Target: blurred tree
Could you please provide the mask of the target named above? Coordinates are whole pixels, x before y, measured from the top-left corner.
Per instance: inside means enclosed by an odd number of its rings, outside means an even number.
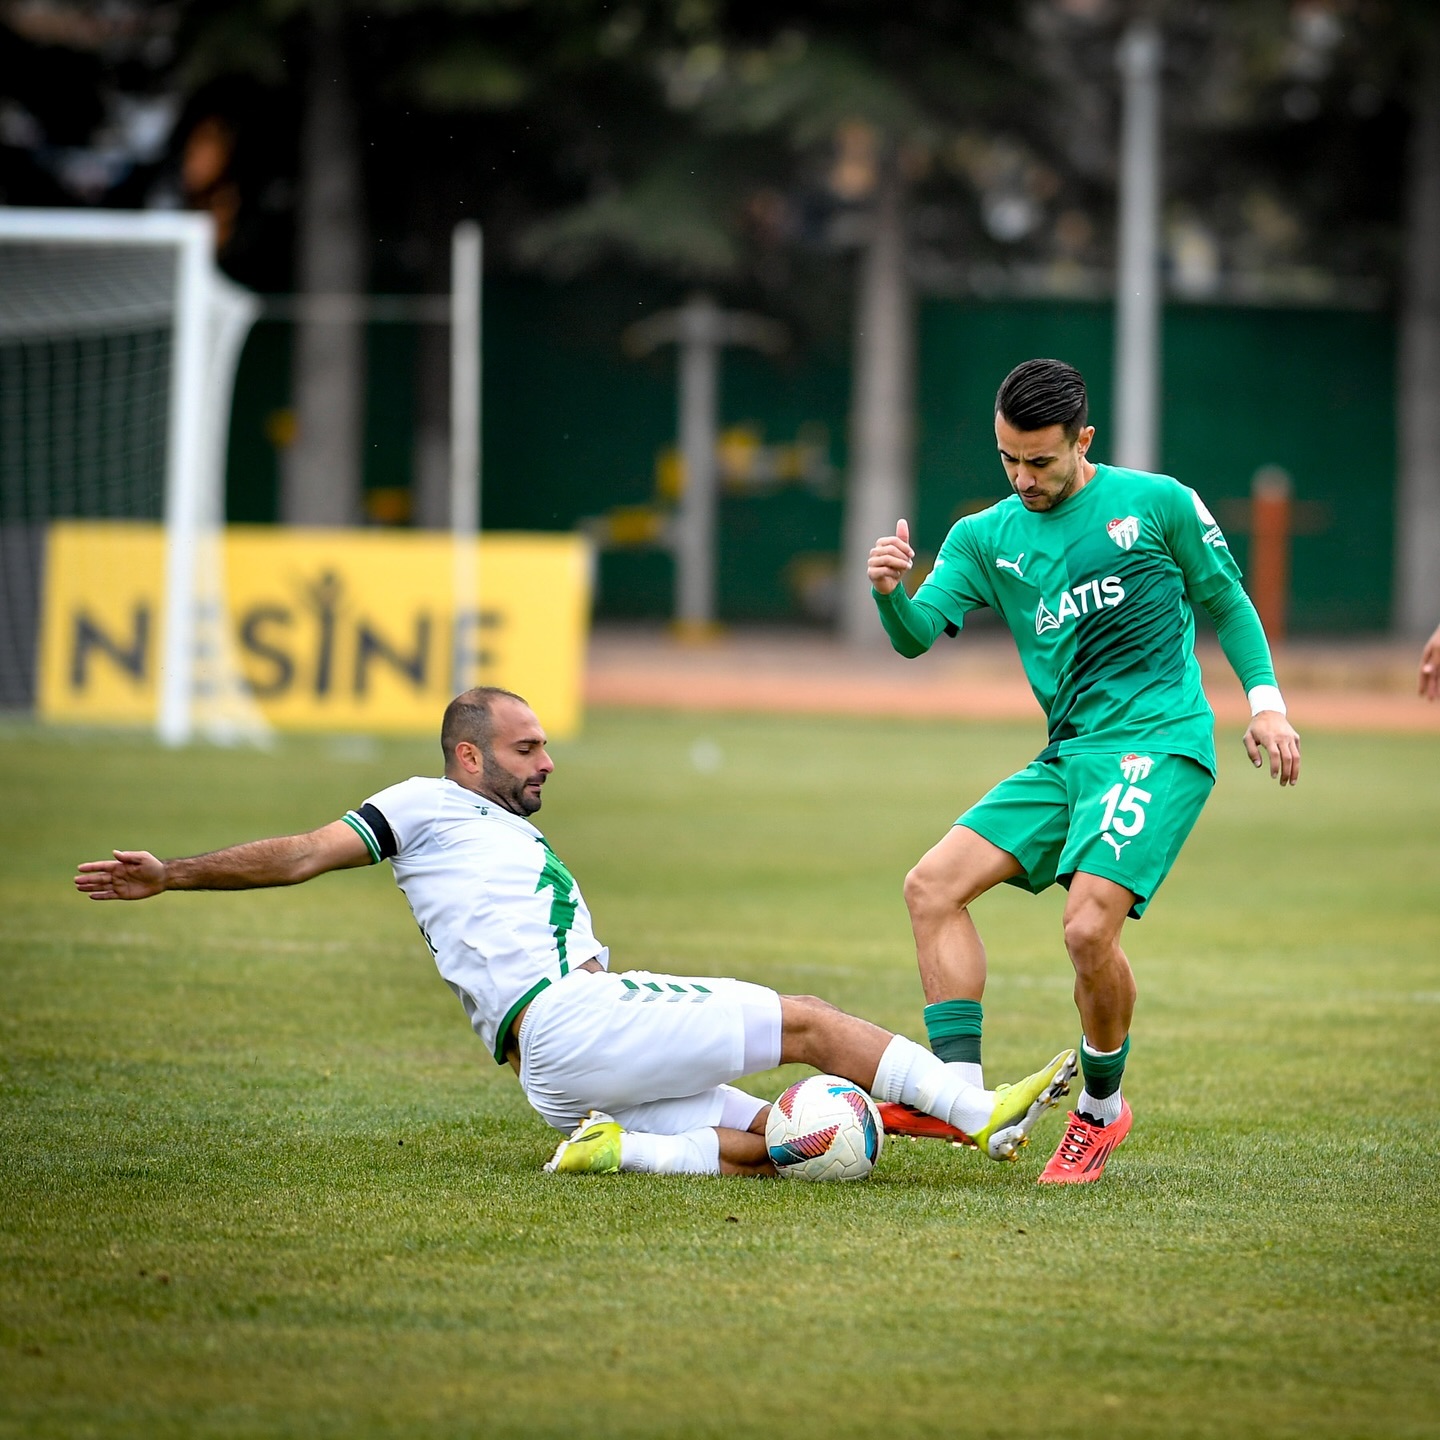
[[[391,288],[448,290],[448,236],[456,220],[481,212],[487,223],[489,253],[505,255],[509,240],[537,216],[592,189],[612,147],[636,140],[647,107],[630,104],[626,37],[632,21],[601,0],[319,0],[188,0],[180,35],[178,76],[190,92],[233,96],[240,77],[252,85],[237,138],[270,122],[267,109],[295,113],[300,140],[294,164],[294,262],[288,279],[301,297],[292,376],[297,435],[287,463],[283,518],[302,523],[352,523],[360,514],[360,443],[364,378],[364,327],[356,307],[342,298],[361,294],[376,273]],[[446,523],[447,347],[443,328],[429,325],[420,336],[417,390],[416,518],[426,525]],[[253,234],[248,218],[274,183],[243,195],[237,235]]]
[[[851,439],[838,617],[841,634],[852,643],[882,642],[864,576],[869,546],[913,507],[914,313],[911,278],[916,262],[912,213],[917,192],[926,192],[931,233],[959,228],[952,214],[967,186],[957,186],[977,126],[1000,117],[1012,94],[1018,26],[1010,5],[990,5],[980,14],[924,0],[874,7],[853,3],[711,6],[680,0],[660,25],[636,33],[660,82],[671,122],[642,154],[631,156],[609,185],[531,230],[524,248],[533,257],[576,268],[618,252],[689,279],[756,283],[775,298],[790,270],[776,255],[781,248],[861,249],[853,308]]]
[[[407,201],[458,188],[434,154],[433,136],[417,135],[410,112],[503,111],[516,108],[532,89],[532,70],[552,55],[563,63],[564,44],[548,52],[541,36],[568,17],[582,28],[592,7],[555,0],[379,0],[363,7],[346,0],[194,0],[184,8],[177,72],[182,84],[201,98],[217,97],[221,109],[234,107],[239,79],[253,86],[231,128],[254,128],[267,102],[296,114],[293,265],[289,279],[300,299],[291,375],[296,434],[283,469],[281,515],[286,522],[341,526],[360,520],[365,344],[363,297],[386,232],[395,233],[380,209],[399,193]],[[421,428],[433,452],[437,410],[432,397],[446,389],[434,383],[435,336],[426,336]],[[452,195],[450,205],[428,206],[435,230],[446,231],[463,210]],[[437,290],[448,289],[444,244],[435,244],[430,268]],[[261,186],[238,203],[263,204]],[[439,332],[438,360],[443,364],[445,339]],[[245,217],[237,217],[236,231],[246,233]],[[409,145],[392,143],[397,130]]]
[[[178,110],[164,84],[175,19],[169,9],[147,6],[140,0],[112,0],[106,5],[33,2],[0,6],[0,203],[13,205],[138,204],[154,184]]]
[[[16,59],[0,126],[0,183],[16,203],[34,203],[64,185],[91,203],[171,203],[180,191],[217,215],[231,272],[263,289],[446,289],[449,230],[458,217],[480,214],[492,263],[574,270],[627,263],[666,284],[720,286],[730,301],[779,311],[803,337],[830,337],[850,317],[855,364],[847,573],[854,580],[868,540],[908,505],[913,292],[1108,295],[1112,271],[1118,32],[1141,0],[1012,0],[980,8],[901,0],[882,8],[850,0],[371,0],[183,0],[158,8],[130,0],[35,0],[0,10],[0,59]],[[1142,0],[1164,22],[1167,44],[1167,274],[1172,290],[1197,298],[1379,304],[1404,276],[1404,508],[1398,609],[1411,624],[1440,601],[1407,576],[1435,576],[1426,496],[1440,496],[1440,440],[1426,429],[1440,377],[1440,210],[1433,0]],[[354,325],[342,352],[297,349],[301,437],[347,429],[352,447],[311,463],[334,514],[356,514],[355,432],[363,337]],[[444,343],[438,328],[423,342],[417,399],[434,475],[443,475]],[[153,78],[168,69],[189,96],[167,172],[152,143],[166,108]],[[146,150],[115,148],[122,110],[142,116]],[[850,625],[874,634],[861,585],[844,600]]]
[[[356,299],[367,287],[369,252],[351,15],[342,0],[196,0],[185,9],[180,35],[177,77],[195,96],[186,147],[186,170],[197,150],[197,137],[221,127],[233,136],[249,117],[243,112],[284,96],[297,120],[293,286],[301,298],[292,361],[293,440],[282,466],[280,517],[285,523],[340,526],[359,522],[366,345],[363,312]],[[221,238],[245,228],[240,211],[259,202],[235,186],[234,210]],[[215,209],[213,198],[230,176],[223,171],[202,191],[187,183],[189,199]],[[239,88],[247,80],[259,94]],[[221,259],[234,260],[223,246]]]
[[[1196,299],[1375,305],[1395,300],[1399,317],[1399,483],[1397,502],[1395,625],[1412,634],[1428,634],[1440,612],[1440,6],[1427,0],[1153,0],[1146,7],[1163,20],[1167,43],[1165,183],[1168,215],[1168,277],[1172,291]],[[1131,6],[1112,0],[1048,0],[1029,11],[1039,62],[1056,89],[1050,140],[1067,169],[1110,184],[1110,157],[1093,142],[1107,130],[1095,121],[1113,107],[1113,71],[1104,61]]]
[[[1403,71],[1412,119],[1406,167],[1405,232],[1401,298],[1400,391],[1400,482],[1397,498],[1397,543],[1394,617],[1397,629],[1412,636],[1425,636],[1440,615],[1440,15],[1429,5],[1414,4],[1407,10],[1411,62]]]
[[[1223,233],[1223,205],[1230,207],[1232,265],[1252,269],[1242,293],[1265,296],[1263,266],[1287,265],[1295,293],[1315,300],[1372,303],[1393,297],[1399,315],[1399,481],[1396,499],[1395,625],[1410,634],[1428,635],[1440,613],[1440,7],[1428,0],[1247,0],[1211,11],[1197,46],[1206,83],[1192,87],[1193,105],[1175,149],[1188,156],[1190,213],[1201,214],[1206,190],[1214,226]]]
[[[1395,623],[1406,634],[1424,635],[1440,615],[1440,18],[1427,12],[1417,44],[1413,88],[1414,121],[1408,163],[1403,307],[1401,313],[1400,388],[1400,493],[1397,505],[1398,554],[1395,581]]]
[[[1118,87],[1115,45],[1128,17],[1144,10],[1161,20],[1165,41],[1167,260],[1173,289],[1195,298],[1349,302],[1379,299],[1373,281],[1393,273],[1406,115],[1385,54],[1397,45],[1400,16],[1389,0],[1136,0],[1040,0],[1027,11],[1036,74],[1044,83],[1047,103],[1036,109],[1046,148],[1069,179],[1088,184],[1095,241],[1089,261],[1102,270],[1109,267]]]
[[[281,516],[286,523],[321,526],[350,526],[360,521],[361,461],[364,418],[365,320],[354,300],[367,290],[369,248],[365,222],[359,127],[344,16],[339,0],[312,0],[307,17],[307,65],[299,155],[296,287],[304,305],[298,323],[291,367],[297,430],[282,483]]]
[[[513,262],[517,238],[536,217],[573,200],[614,135],[624,131],[623,78],[602,37],[613,7],[596,0],[387,0],[391,17],[402,16],[403,56],[387,89],[395,120],[381,143],[387,208],[398,220],[387,236],[404,272],[401,283],[441,293],[449,290],[450,233],[457,219],[476,216],[485,220],[487,272]],[[444,326],[423,326],[417,343],[413,517],[422,527],[449,525],[449,335]]]

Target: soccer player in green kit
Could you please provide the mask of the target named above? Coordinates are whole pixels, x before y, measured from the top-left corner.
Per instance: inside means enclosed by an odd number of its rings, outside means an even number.
[[[1292,786],[1300,773],[1300,739],[1288,721],[1264,633],[1219,527],[1197,494],[1172,478],[1091,462],[1085,381],[1074,368],[1057,360],[1037,359],[1012,370],[998,391],[994,433],[1013,495],[955,524],[912,600],[899,582],[915,558],[904,519],[870,551],[868,571],[880,617],[896,651],[913,658],[960,629],[969,611],[988,606],[1002,615],[1014,635],[1030,685],[1048,718],[1049,742],[1033,762],[982,797],[916,865],[905,882],[932,1048],[978,1084],[986,954],[968,907],[1002,881],[1037,893],[1057,881],[1068,888],[1063,940],[1074,967],[1084,1085],[1059,1146],[1039,1178],[1042,1183],[1094,1182],[1131,1127],[1131,1110],[1120,1094],[1137,986],[1119,939],[1126,918],[1142,916],[1200,814],[1215,780],[1214,723],[1194,653],[1193,603],[1205,607],[1253,709],[1243,743],[1255,767],[1265,750],[1273,778]]]

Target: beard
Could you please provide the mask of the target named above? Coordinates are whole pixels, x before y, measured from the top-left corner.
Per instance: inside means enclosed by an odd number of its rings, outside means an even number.
[[[1055,494],[1043,493],[1039,498],[1042,503],[1030,503],[1026,508],[1041,511],[1052,510],[1072,494],[1079,474],[1079,462],[1077,458],[1072,464],[1067,474],[1060,478],[1059,490]],[[1022,499],[1022,504],[1026,503],[1017,482],[1011,481],[1012,492]]]
[[[482,752],[483,758],[482,780],[486,789],[499,805],[515,814],[526,816],[536,813],[542,806],[541,794],[528,792],[526,788],[528,780],[517,777],[500,767],[488,752]]]

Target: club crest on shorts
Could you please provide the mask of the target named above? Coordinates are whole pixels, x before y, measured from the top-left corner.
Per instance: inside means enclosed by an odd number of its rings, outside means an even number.
[[[1129,753],[1120,758],[1120,766],[1125,780],[1133,785],[1147,778],[1153,767],[1153,759],[1149,756]]]
[[[1139,539],[1140,523],[1136,516],[1131,515],[1110,520],[1106,526],[1107,535],[1123,550],[1127,550]]]

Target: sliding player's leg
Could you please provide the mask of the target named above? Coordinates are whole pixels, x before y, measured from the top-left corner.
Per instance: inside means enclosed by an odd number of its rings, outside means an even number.
[[[563,1141],[544,1168],[553,1173],[611,1173],[621,1171],[658,1174],[716,1174],[758,1176],[774,1174],[763,1135],[770,1104],[726,1085],[700,1095],[659,1101],[620,1110],[613,1116],[595,1110]]]
[[[586,1120],[551,1162],[557,1170],[639,1169],[717,1174],[722,1161],[740,1173],[756,1165],[756,1141],[765,1102],[731,1089],[727,1081],[796,1061],[856,1081],[881,1099],[903,1101],[968,1131],[994,1159],[1013,1158],[1040,1116],[1066,1090],[1075,1066],[1073,1052],[1065,1052],[1017,1085],[992,1092],[977,1087],[918,1045],[812,997],[782,997],[767,988],[724,978],[697,979],[640,972],[615,975],[580,971],[542,992],[527,1010],[519,1037],[521,1084],[532,1104],[556,1129],[568,1130],[583,1115]],[[683,1143],[650,1143],[657,1134]]]
[[[922,1046],[813,997],[786,996],[781,1002],[784,1021],[782,1060],[807,1063],[822,1071],[840,1075],[867,1088],[878,1102],[909,1106],[962,1131],[993,1160],[1014,1159],[1041,1115],[1066,1093],[1076,1065],[1074,1051],[1065,1051],[1018,1083],[991,1091],[972,1083],[959,1066],[947,1064]]]
[[[1074,1051],[1064,1052],[1025,1080],[994,1092],[978,1089],[922,1047],[813,997],[778,997],[782,1019],[781,1047],[773,1063],[804,1063],[863,1085],[878,1099],[907,1104],[968,1131],[978,1146],[994,1159],[1014,1159],[1041,1115],[1064,1095],[1075,1070]],[[615,1173],[772,1174],[763,1136],[768,1104],[725,1084],[693,1096],[640,1103],[612,1114],[593,1109],[559,1147],[545,1169],[561,1173]]]
[[[527,1010],[519,1037],[521,1084],[533,1106],[554,1128],[572,1132],[545,1168],[565,1173],[606,1173],[621,1170],[649,1173],[772,1174],[762,1137],[768,1103],[735,1088],[726,1082],[780,1064],[782,1020],[780,996],[766,987],[724,978],[683,977],[639,971],[612,974],[580,971],[543,991]]]

